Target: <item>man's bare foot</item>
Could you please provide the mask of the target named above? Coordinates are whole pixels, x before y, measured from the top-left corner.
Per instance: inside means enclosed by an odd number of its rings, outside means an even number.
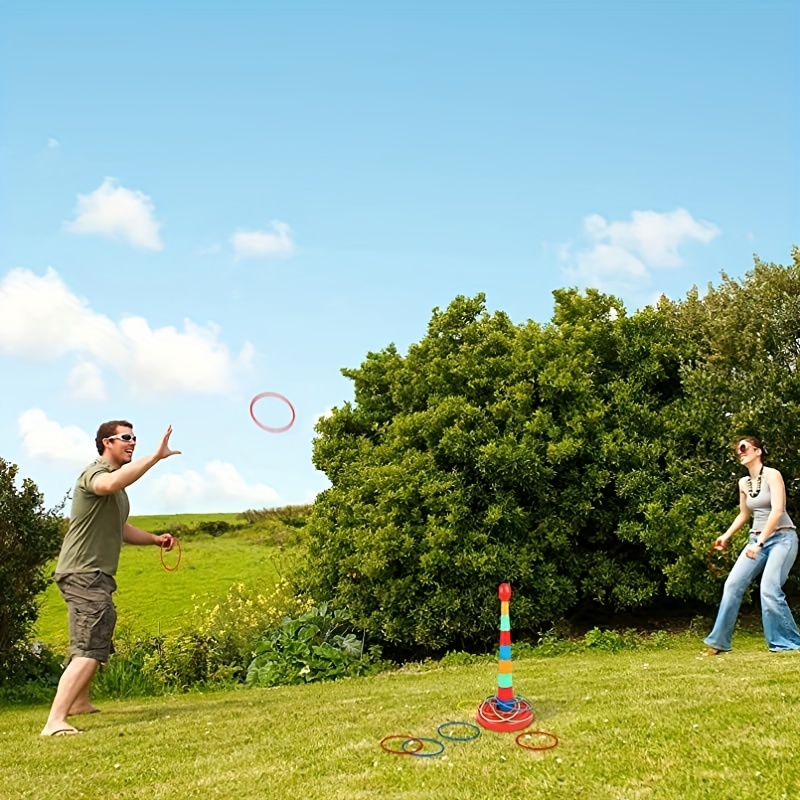
[[[81,734],[83,732],[73,726],[66,724],[59,724],[51,727],[47,725],[42,729],[41,736],[60,736]]]
[[[725,651],[712,647],[708,647],[708,649],[704,652],[704,656],[708,657],[717,656]]]
[[[75,706],[71,707],[66,716],[74,716],[79,715],[99,713],[100,709],[90,704]]]

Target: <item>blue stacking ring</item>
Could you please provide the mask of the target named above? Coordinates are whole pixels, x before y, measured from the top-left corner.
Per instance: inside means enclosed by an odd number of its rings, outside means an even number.
[[[435,739],[422,737],[415,737],[402,743],[402,749],[410,755],[418,757],[432,757],[440,755],[445,749],[444,744]],[[416,751],[410,751],[406,749],[406,745],[415,742],[420,742],[432,744],[438,746],[439,749],[429,752],[425,752],[424,750]]]
[[[454,741],[472,741],[478,738],[481,734],[480,728],[472,723],[460,721],[449,721],[440,725],[437,730],[438,733],[442,738]],[[468,728],[473,732],[471,736],[461,736],[449,735],[442,730],[454,726],[459,726]]]

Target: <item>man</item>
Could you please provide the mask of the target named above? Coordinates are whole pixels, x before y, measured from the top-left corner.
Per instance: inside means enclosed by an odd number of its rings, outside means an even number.
[[[98,711],[89,701],[90,684],[99,666],[106,664],[113,649],[112,638],[117,616],[111,594],[116,590],[115,576],[123,542],[136,545],[157,545],[171,551],[175,541],[169,534],[154,535],[128,524],[129,502],[125,489],[140,478],[159,461],[181,452],[169,449],[171,426],[166,430],[159,447],[153,454],[133,461],[136,440],[131,423],[123,420],[113,420],[100,425],[96,438],[98,458],[80,474],[75,487],[69,523],[55,571],[55,580],[68,606],[71,660],[62,674],[48,719],[42,731],[43,736],[70,735],[82,732],[66,721],[68,717]]]

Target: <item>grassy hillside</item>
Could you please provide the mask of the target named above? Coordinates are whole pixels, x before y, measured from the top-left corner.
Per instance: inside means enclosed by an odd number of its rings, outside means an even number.
[[[247,800],[297,797],[306,800],[429,800],[436,797],[460,800],[688,800],[707,797],[734,800],[800,798],[800,771],[792,756],[800,736],[800,685],[796,679],[800,653],[769,654],[760,635],[737,635],[733,654],[702,659],[700,638],[674,637],[669,649],[575,653],[549,658],[527,658],[514,661],[514,690],[530,700],[537,715],[536,726],[555,734],[561,742],[552,750],[538,754],[516,747],[513,734],[484,732],[474,743],[446,742],[442,756],[422,758],[384,754],[378,742],[391,733],[437,738],[437,727],[448,720],[473,720],[479,703],[496,689],[496,663],[387,673],[371,678],[265,690],[243,690],[132,701],[104,701],[102,714],[75,719],[84,735],[45,740],[38,735],[47,713],[46,707],[13,708],[0,715],[0,772],[3,776],[2,796],[10,800],[114,797],[122,800],[220,797]]]
[[[162,567],[159,548],[124,546],[117,576],[118,590],[115,597],[119,618],[119,630],[145,634],[154,634],[177,629],[185,615],[203,600],[213,600],[224,595],[232,584],[239,582],[255,587],[272,588],[280,577],[287,577],[301,550],[266,544],[270,539],[263,528],[253,526],[215,537],[201,534],[192,535],[182,540],[182,558],[177,571],[169,572]],[[35,632],[35,638],[52,646],[58,651],[64,650],[68,642],[66,607],[55,585],[51,584],[43,594],[40,617]],[[204,521],[222,521],[234,524],[241,521],[236,514],[131,517],[132,524],[152,532],[174,529],[176,525],[191,526]],[[164,554],[166,564],[175,565],[176,553]]]
[[[209,513],[207,514],[182,514],[131,516],[129,520],[131,524],[153,533],[159,533],[171,530],[177,526],[184,526],[191,527],[203,522],[226,522],[232,525],[238,525],[244,523],[239,513]]]

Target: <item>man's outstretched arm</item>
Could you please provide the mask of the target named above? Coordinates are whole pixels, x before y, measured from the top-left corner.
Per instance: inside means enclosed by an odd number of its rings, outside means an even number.
[[[141,477],[159,461],[182,451],[170,450],[169,441],[172,431],[171,425],[169,426],[163,437],[159,448],[152,454],[131,462],[110,473],[104,472],[97,475],[92,482],[92,490],[98,495],[108,495],[125,488],[131,485]]]

